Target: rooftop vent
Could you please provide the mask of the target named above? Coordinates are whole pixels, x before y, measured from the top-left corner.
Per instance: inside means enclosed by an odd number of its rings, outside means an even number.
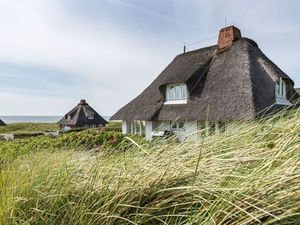
[[[230,26],[228,27],[222,28],[219,33],[218,41],[218,45],[219,49],[222,49],[231,47],[233,41],[234,41],[242,37],[241,34],[240,30],[234,26]]]

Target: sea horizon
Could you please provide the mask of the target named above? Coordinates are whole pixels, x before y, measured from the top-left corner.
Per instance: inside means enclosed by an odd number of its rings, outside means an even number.
[[[59,121],[62,117],[63,116],[45,116],[41,115],[37,116],[28,116],[30,115],[23,116],[17,115],[19,116],[13,115],[14,116],[10,115],[8,116],[6,115],[1,115],[0,118],[2,120],[6,123],[8,124],[13,123],[55,123]],[[108,121],[110,118],[110,116],[103,116],[104,119]]]

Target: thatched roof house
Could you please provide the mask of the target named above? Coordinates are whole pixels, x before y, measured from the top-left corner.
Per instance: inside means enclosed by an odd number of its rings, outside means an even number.
[[[261,111],[270,106],[279,107],[291,104],[291,99],[299,97],[294,88],[294,81],[269,59],[262,52],[253,40],[242,37],[239,29],[233,26],[222,28],[219,34],[218,44],[178,55],[142,93],[118,111],[112,118],[122,120],[124,133],[136,133],[134,121],[144,121],[145,127],[137,128],[140,133],[144,130],[148,139],[151,138],[155,129],[172,130],[187,130],[186,124],[197,123],[193,126],[199,129],[199,122],[203,121],[228,122],[243,119],[254,119]],[[149,129],[146,121],[151,121]],[[147,134],[147,130],[152,132]]]
[[[4,122],[0,119],[0,126],[7,126]]]
[[[82,128],[86,127],[87,128],[92,128],[102,126],[104,127],[107,123],[107,121],[98,114],[85,100],[81,100],[79,104],[76,106],[70,111],[58,122],[60,125],[61,129],[65,129]]]

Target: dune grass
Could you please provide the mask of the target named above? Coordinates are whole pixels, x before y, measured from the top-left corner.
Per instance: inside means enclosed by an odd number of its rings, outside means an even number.
[[[284,112],[265,121],[237,124],[238,130],[215,135],[193,142],[178,143],[167,141],[135,146],[125,152],[119,152],[104,150],[99,152],[63,149],[55,152],[40,152],[20,157],[9,164],[2,167],[0,174],[0,224],[142,224],[273,224],[300,224],[300,110],[290,112]]]
[[[59,129],[59,128],[58,124],[54,123],[12,123],[6,125],[8,126],[0,127],[0,134],[21,133],[36,132],[52,131],[55,131]]]

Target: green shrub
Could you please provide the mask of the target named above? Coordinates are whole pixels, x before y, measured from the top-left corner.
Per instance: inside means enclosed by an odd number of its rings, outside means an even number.
[[[20,133],[16,136],[23,139],[17,139],[10,141],[6,141],[0,140],[0,163],[9,160],[13,160],[19,156],[33,152],[42,151],[54,151],[66,148],[84,149],[87,150],[94,149],[98,149],[102,150],[104,149],[112,151],[121,151],[125,150],[131,146],[132,142],[126,140],[124,135],[120,132],[110,131],[105,130],[107,129],[88,129],[78,132],[64,133],[56,137],[46,136],[42,136],[38,133],[31,133],[27,134]],[[142,138],[138,137],[133,138],[137,140],[142,140]]]
[[[4,127],[0,127],[0,134],[17,133],[21,132],[22,133],[40,132],[49,131],[54,131],[59,129],[59,128],[58,124],[54,123],[11,123]]]

